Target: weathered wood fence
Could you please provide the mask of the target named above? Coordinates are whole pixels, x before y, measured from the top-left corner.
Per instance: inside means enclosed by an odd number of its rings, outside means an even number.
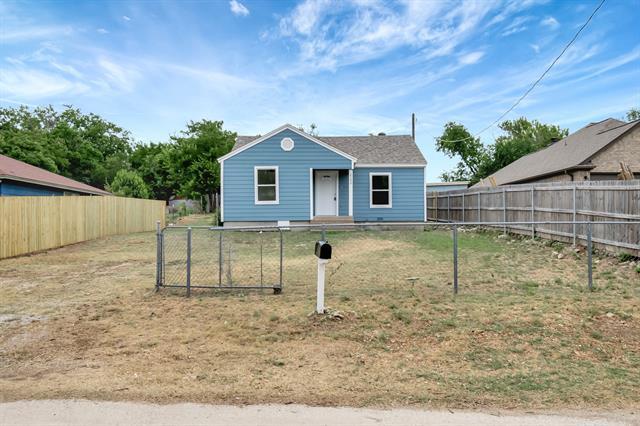
[[[165,203],[161,201],[108,196],[41,196],[36,197],[0,197],[0,259],[39,251],[116,234],[123,234],[156,230],[156,221],[160,220],[163,227],[165,219]]]
[[[492,188],[473,188],[444,192],[427,192],[427,220],[459,222],[497,222],[592,221],[593,245],[615,251],[625,251],[640,257],[640,225],[635,224],[623,225],[606,224],[598,225],[601,221],[640,221],[640,179],[631,181],[590,181],[571,183],[544,183],[529,185],[515,185]],[[578,244],[586,244],[586,224],[552,224],[550,225],[528,226],[517,225],[501,226],[505,231]]]

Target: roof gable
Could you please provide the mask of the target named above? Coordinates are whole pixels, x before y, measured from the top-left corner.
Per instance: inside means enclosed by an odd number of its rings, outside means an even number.
[[[357,160],[356,158],[312,136],[289,124],[286,124],[262,136],[257,136],[252,140],[250,140],[246,137],[239,137],[231,152],[219,158],[218,161],[221,162],[238,154],[286,130],[294,132],[310,141],[315,143],[353,162]],[[240,138],[244,138],[244,143],[239,146],[238,141]]]
[[[360,164],[367,165],[401,165],[426,166],[426,161],[413,139],[410,135],[344,136],[318,136],[314,137],[302,132],[305,136],[313,138],[322,144],[348,155]],[[260,139],[264,140],[273,135],[273,133],[261,137],[257,136],[238,136],[231,154],[244,149],[248,145],[253,146]],[[295,129],[298,133],[300,133],[299,129]]]
[[[494,173],[489,177],[482,180],[475,186],[487,186],[493,177],[497,185],[501,185],[523,181],[534,178],[577,168],[592,168],[593,166],[588,162],[594,155],[638,125],[640,121],[627,123],[611,118],[602,121],[590,124],[573,133],[548,147],[522,157]]]
[[[99,195],[112,195],[108,192],[91,186],[26,163],[0,154],[0,180],[2,178],[58,188],[60,189]]]

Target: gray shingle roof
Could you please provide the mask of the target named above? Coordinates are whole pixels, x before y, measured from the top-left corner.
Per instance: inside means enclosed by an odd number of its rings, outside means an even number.
[[[378,136],[316,136],[315,138],[343,152],[356,158],[359,164],[422,164],[426,165],[426,161],[410,135],[382,135]],[[245,145],[258,138],[258,136],[238,136],[233,151]]]
[[[611,118],[602,121],[590,124],[561,140],[544,149],[522,157],[491,175],[498,186],[527,180],[541,176],[552,174],[580,167],[590,168],[595,167],[588,160],[594,155],[609,144],[640,123],[640,121],[635,121],[628,123]],[[491,186],[490,178],[486,178],[473,186]]]

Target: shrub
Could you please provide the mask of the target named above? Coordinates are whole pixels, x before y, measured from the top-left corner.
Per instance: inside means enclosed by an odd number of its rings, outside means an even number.
[[[636,257],[629,253],[623,252],[618,255],[618,260],[621,262],[626,262],[631,261],[635,259],[635,258]]]
[[[125,170],[119,170],[111,183],[108,187],[109,191],[116,195],[135,198],[149,198],[149,190],[143,179],[134,171]]]

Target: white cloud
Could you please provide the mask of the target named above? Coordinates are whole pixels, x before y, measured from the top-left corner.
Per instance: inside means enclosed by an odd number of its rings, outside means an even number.
[[[542,20],[541,20],[540,24],[551,28],[555,28],[559,26],[559,23],[554,17],[550,16]]]
[[[471,65],[476,63],[480,61],[485,54],[485,52],[481,51],[474,51],[476,52],[472,52],[459,56],[458,60],[460,64],[465,65]]]
[[[511,23],[504,28],[501,34],[503,37],[506,36],[524,31],[527,29],[526,23],[533,19],[532,17],[528,16],[519,16],[511,21]]]
[[[99,58],[97,62],[103,74],[104,79],[108,82],[110,87],[127,91],[131,91],[134,89],[136,81],[140,78],[141,75],[137,68],[131,67],[126,67],[116,63],[112,59],[103,58]]]
[[[98,30],[97,28],[97,32],[101,34],[105,34],[109,33],[109,31],[103,28],[99,28]]]
[[[49,65],[58,70],[77,78],[82,78],[82,73],[72,66],[67,64],[62,64],[52,60],[53,61],[49,61]]]
[[[540,51],[540,46],[537,44],[530,44],[530,46],[534,51],[537,55]]]
[[[124,16],[123,14],[122,19],[126,21],[131,21],[131,18],[129,16],[125,15]]]
[[[382,1],[365,1],[337,2],[329,0],[306,0],[298,5],[278,22],[280,36],[291,39],[299,45],[301,68],[308,70],[335,70],[339,67],[378,58],[397,48],[406,47],[418,52],[423,60],[452,54],[458,45],[478,29],[479,25],[497,3],[490,1],[466,1],[453,6],[440,2],[405,1],[399,8]]]
[[[23,26],[18,28],[3,28],[1,38],[3,43],[9,43],[20,42],[33,39],[57,38],[59,37],[71,35],[73,32],[73,28],[69,26],[45,26],[31,27]]]
[[[15,69],[0,69],[0,92],[17,98],[34,99],[41,99],[62,94],[67,95],[84,93],[90,89],[85,83],[71,81],[61,76],[44,71],[25,68],[17,68]]]
[[[248,8],[238,1],[236,0],[230,0],[229,5],[230,5],[230,9],[233,14],[239,16],[245,16],[249,15],[250,12]]]

